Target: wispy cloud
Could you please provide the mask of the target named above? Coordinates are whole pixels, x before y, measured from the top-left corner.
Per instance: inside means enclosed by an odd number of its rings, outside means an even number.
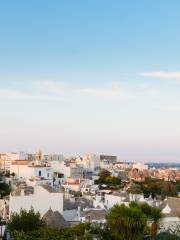
[[[94,88],[88,87],[90,88],[83,88],[79,89],[79,92],[94,96],[105,97],[127,97],[129,95],[125,90],[121,90],[117,88],[116,89],[114,88]]]
[[[55,101],[73,101],[80,98],[84,100],[88,97],[89,98],[103,100],[113,100],[117,101],[126,100],[145,97],[156,98],[161,94],[156,89],[152,89],[148,86],[128,86],[130,85],[123,86],[119,83],[110,82],[103,85],[86,85],[82,84],[66,83],[62,81],[46,80],[41,80],[39,81],[34,81],[26,88],[12,88],[0,89],[0,98],[25,99]]]
[[[168,112],[166,111],[171,112],[180,112],[180,105],[173,104],[169,105],[171,104],[163,105],[164,104],[160,105],[157,105],[153,107],[161,111],[165,111]]]
[[[42,91],[52,93],[59,95],[62,95],[71,94],[71,96],[76,95],[82,95],[82,96],[86,95],[94,97],[105,98],[130,97],[130,93],[126,90],[118,86],[114,86],[114,84],[110,84],[110,87],[109,85],[104,87],[100,86],[88,86],[86,87],[81,85],[73,84],[67,84],[63,82],[47,80],[43,81],[40,81],[36,82],[36,84]]]
[[[0,89],[0,97],[3,98],[28,98],[32,96],[26,93],[22,92],[21,92],[17,90],[7,89]]]
[[[180,72],[176,72],[160,71],[155,71],[153,72],[143,72],[139,75],[146,77],[150,77],[163,78],[173,78],[180,79]]]
[[[48,80],[40,80],[42,81],[37,81],[33,82],[33,85],[37,87],[38,89],[39,90],[47,92],[60,93],[64,93],[67,89],[67,85],[63,83],[58,81]]]

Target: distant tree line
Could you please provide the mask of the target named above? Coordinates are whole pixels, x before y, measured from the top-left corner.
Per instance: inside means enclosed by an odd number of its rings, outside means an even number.
[[[163,200],[166,196],[172,196],[170,197],[177,196],[178,194],[179,191],[180,193],[180,181],[173,182],[171,181],[167,181],[160,179],[156,179],[148,177],[149,178],[146,178],[144,182],[140,183],[136,183],[140,191],[147,197],[151,195],[153,198],[157,196],[161,196]]]
[[[151,194],[152,198],[159,196],[163,199],[167,196],[177,196],[180,191],[180,180],[176,181],[166,181],[162,179],[157,179],[149,177],[147,177],[144,182],[136,182],[135,180],[133,186],[129,189],[131,193],[136,193],[138,194],[143,193],[145,197],[149,197]],[[111,174],[108,170],[104,169],[101,169],[99,173],[99,179],[95,181],[95,183],[100,185],[100,189],[106,188],[104,189],[119,190],[121,189],[125,186],[122,183],[120,178],[111,176]],[[105,187],[102,186],[105,185]]]

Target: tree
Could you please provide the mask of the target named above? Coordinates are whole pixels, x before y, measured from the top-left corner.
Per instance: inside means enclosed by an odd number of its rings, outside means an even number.
[[[15,177],[15,173],[14,172],[10,174],[12,175],[10,176]]]
[[[151,213],[150,217],[152,221],[151,228],[151,239],[154,240],[156,239],[158,229],[160,220],[162,219],[162,214],[160,209],[158,208],[153,208],[151,209]]]
[[[137,240],[142,239],[144,232],[145,229],[147,225],[147,220],[146,215],[142,212],[140,208],[132,206],[128,207],[123,204],[121,205],[115,205],[110,211],[107,215],[106,220],[107,218],[107,223],[113,236],[115,240]]]
[[[0,196],[1,198],[5,196],[9,195],[11,190],[9,185],[3,182],[1,182],[0,185]]]
[[[163,198],[167,196],[177,196],[177,189],[174,183],[165,181],[164,180],[161,184],[161,194]]]
[[[139,184],[136,184],[134,183],[129,187],[128,192],[134,194],[141,194],[142,192],[140,187]]]
[[[99,225],[101,224],[94,224],[96,223],[90,225],[90,231],[89,231],[94,237],[94,239],[101,240],[114,240],[114,239],[109,229],[107,224]]]
[[[139,207],[146,216],[149,221],[151,222],[151,226],[150,231],[151,239],[154,240],[156,239],[157,232],[159,227],[159,223],[163,216],[160,209],[158,208],[149,206],[147,203],[145,203],[140,205],[139,206]]]
[[[105,178],[106,180],[106,178],[111,176],[111,174],[108,170],[104,169],[102,169],[101,171],[100,169],[99,175],[99,179],[103,181]]]
[[[179,188],[180,190],[180,185],[179,183],[169,182],[171,181],[166,181],[159,179],[153,179],[149,177],[145,179],[145,182],[141,183],[139,183],[139,185],[142,191],[147,198],[150,195],[152,195],[153,198],[158,195],[161,195],[162,198],[164,198],[167,196],[177,196],[178,190]]]
[[[108,170],[104,169],[102,169],[99,173],[99,178],[100,179],[96,180],[96,184],[99,184],[100,185],[100,189],[105,187],[102,186],[102,184],[106,185],[106,187],[104,188],[113,189],[113,190],[121,188],[121,179],[116,177],[111,176],[111,174]]]
[[[91,234],[89,230],[90,228],[90,224],[82,223],[75,226],[59,230],[60,229],[55,229],[49,228],[45,226],[43,227],[39,227],[38,229],[31,231],[26,232],[22,231],[14,231],[13,234],[13,239],[16,240],[35,240],[33,239],[40,240],[76,240],[91,240],[93,239],[93,235]]]
[[[40,227],[44,226],[45,225],[40,216],[39,212],[35,213],[34,209],[32,207],[31,209],[28,213],[26,210],[21,210],[19,214],[18,213],[14,213],[11,217],[10,221],[8,223],[8,228],[11,232],[16,231],[24,231],[24,232],[36,230]]]
[[[153,208],[149,205],[146,203],[142,203],[144,204],[139,204],[139,206],[142,211],[147,217],[149,219],[151,219],[152,218],[151,213],[152,215],[152,210]]]

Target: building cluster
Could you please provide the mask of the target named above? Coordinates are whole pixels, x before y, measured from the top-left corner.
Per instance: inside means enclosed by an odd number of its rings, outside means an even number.
[[[116,156],[86,154],[85,156],[65,157],[61,154],[56,154],[44,155],[39,151],[34,154],[21,152],[17,153],[4,153],[0,154],[0,169],[3,174],[1,181],[4,181],[10,185],[11,189],[10,195],[0,199],[0,217],[5,220],[9,219],[13,213],[19,213],[21,209],[29,210],[32,208],[39,213],[50,227],[53,221],[59,228],[82,222],[89,222],[104,223],[107,211],[112,208],[115,204],[124,204],[128,206],[130,202],[147,203],[152,206],[161,208],[164,215],[163,226],[167,227],[173,223],[180,223],[180,199],[175,197],[165,198],[165,200],[149,197],[145,198],[142,193],[134,193],[128,189],[131,189],[132,181],[143,182],[147,176],[168,181],[175,181],[180,179],[180,171],[177,169],[161,169],[149,168],[146,164],[139,162],[132,163],[119,161]],[[109,171],[112,177],[119,178],[124,184],[124,188],[119,190],[105,189],[101,188],[96,182],[99,178],[98,174],[101,168]]]

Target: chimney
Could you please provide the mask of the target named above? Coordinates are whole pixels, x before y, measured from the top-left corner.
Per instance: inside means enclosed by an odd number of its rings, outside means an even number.
[[[78,220],[80,220],[80,215],[81,209],[79,205],[78,207],[78,211],[77,216],[78,214]]]
[[[20,195],[23,196],[24,196],[24,189],[21,189],[21,191]]]

